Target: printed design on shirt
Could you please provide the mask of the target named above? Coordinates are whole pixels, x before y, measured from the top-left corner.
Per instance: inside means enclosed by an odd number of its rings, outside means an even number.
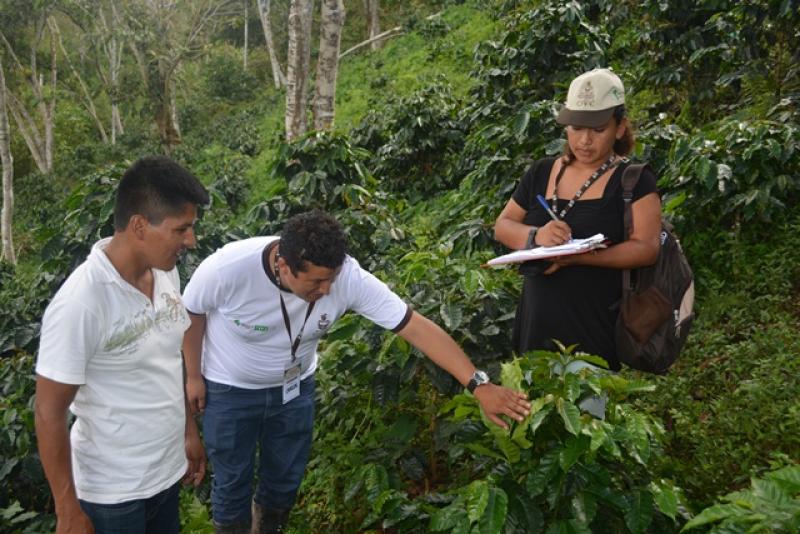
[[[170,320],[174,322],[179,320],[182,314],[181,313],[183,310],[183,304],[181,300],[180,296],[164,292],[161,296],[165,303],[168,310]]]
[[[152,314],[150,306],[145,306],[131,318],[121,317],[111,327],[112,332],[103,349],[108,352],[117,351],[125,353],[133,353],[138,349],[139,343],[148,337],[154,329],[160,332],[167,332],[174,328],[175,324],[181,322],[185,313],[180,295],[165,292],[160,295],[165,305]]]
[[[331,324],[331,320],[328,320],[328,315],[327,313],[323,313],[320,318],[317,324],[318,331],[325,331],[329,328]]]
[[[250,324],[244,323],[237,319],[233,320],[233,322],[237,327],[241,328],[255,332],[266,333],[269,329],[267,325],[260,325],[256,324],[252,325]]]

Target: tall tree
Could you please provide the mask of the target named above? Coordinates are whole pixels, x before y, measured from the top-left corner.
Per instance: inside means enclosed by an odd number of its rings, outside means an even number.
[[[309,73],[311,30],[313,0],[291,0],[288,22],[288,41],[285,119],[286,137],[288,141],[292,141],[305,133],[307,128],[306,111]]]
[[[59,7],[82,32],[81,39],[89,43],[89,62],[95,65],[96,73],[109,100],[111,109],[108,119],[111,133],[110,140],[111,144],[116,144],[117,137],[124,133],[120,108],[122,91],[119,86],[119,80],[125,42],[125,29],[120,12],[122,3],[118,1],[112,2],[99,2],[95,0],[62,0]],[[67,52],[62,49],[64,57],[74,75],[78,69],[73,68]],[[94,116],[97,112],[90,109],[95,103],[85,102],[90,115]],[[81,89],[85,100],[88,91]],[[98,127],[102,138],[104,128]]]
[[[33,38],[30,48],[29,67],[24,67],[13,47],[1,30],[0,36],[18,73],[27,73],[26,80],[31,97],[30,104],[32,110],[28,110],[27,99],[21,93],[19,97],[6,86],[7,105],[13,117],[39,171],[44,174],[49,174],[53,168],[55,116],[57,72],[57,51],[56,38],[47,22],[49,14],[43,11],[36,19]],[[37,58],[39,45],[43,42],[46,29],[50,34],[50,60],[49,77],[45,78],[40,72]]]
[[[249,18],[249,0],[243,0],[244,6],[244,32],[243,55],[243,69],[247,70],[248,64],[249,30],[248,18]]]
[[[16,258],[13,243],[12,225],[14,204],[13,181],[13,159],[11,151],[10,131],[6,103],[6,87],[2,54],[0,54],[0,162],[2,166],[2,186],[3,198],[2,211],[0,215],[0,231],[2,242],[2,249],[0,253],[0,259],[15,264]]]
[[[321,0],[320,42],[315,83],[315,93],[312,105],[314,126],[315,130],[328,130],[332,128],[335,112],[335,102],[336,84],[342,27],[345,19],[345,8],[342,0]]]
[[[270,15],[271,9],[271,0],[257,0],[260,18],[271,66],[275,88],[278,89],[286,84],[286,78],[283,72],[275,50],[271,25],[271,19]]]
[[[236,12],[228,9],[234,4],[234,0],[127,0],[126,5],[125,20],[130,30],[131,39],[129,44],[138,66],[152,110],[162,148],[169,155],[181,140],[177,119],[176,98],[176,80],[183,62],[198,56],[202,53],[209,34],[224,17],[236,16]]]
[[[62,55],[73,77],[79,88],[78,97],[93,120],[101,137],[102,143],[108,143],[109,139],[102,121],[95,106],[94,99],[80,73],[72,61],[68,52],[63,43],[60,30],[55,18],[51,17],[48,21],[48,26],[57,42]]]
[[[89,42],[97,74],[103,89],[110,101],[110,143],[115,144],[118,136],[124,133],[120,109],[122,91],[119,86],[119,80],[124,48],[123,26],[118,1],[100,2],[93,0],[70,0],[62,3],[61,8],[83,33],[83,37]],[[64,51],[65,59],[70,60]]]
[[[379,0],[364,0],[365,9],[367,22],[368,38],[371,42],[371,50],[377,50],[382,46],[383,41],[379,39],[375,39],[381,32],[380,28],[379,7]]]

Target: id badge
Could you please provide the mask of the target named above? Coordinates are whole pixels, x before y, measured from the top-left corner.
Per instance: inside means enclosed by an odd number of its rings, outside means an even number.
[[[300,361],[290,364],[284,369],[283,390],[283,404],[285,404],[299,396],[300,390],[300,376],[301,366]]]

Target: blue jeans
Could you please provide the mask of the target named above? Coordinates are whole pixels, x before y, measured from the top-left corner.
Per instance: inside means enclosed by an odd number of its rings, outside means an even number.
[[[113,504],[100,504],[79,500],[80,506],[90,519],[94,527],[96,534],[176,534],[180,533],[179,508],[179,498],[180,484],[176,483],[169,488],[149,498],[134,500]]]
[[[286,404],[282,404],[282,387],[251,390],[217,383],[206,380],[206,404],[203,421],[203,431],[207,454],[214,471],[211,496],[213,520],[222,525],[250,521],[257,444],[260,448],[257,485],[255,499],[265,509],[289,510],[293,505],[309,459],[314,417],[315,381],[312,375],[301,382],[299,396]]]

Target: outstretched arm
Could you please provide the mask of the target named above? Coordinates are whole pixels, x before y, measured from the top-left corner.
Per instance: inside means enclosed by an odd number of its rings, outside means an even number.
[[[414,311],[408,323],[398,334],[419,350],[440,367],[448,372],[465,387],[476,370],[468,357],[453,339],[435,323]],[[520,421],[529,414],[530,405],[525,394],[497,385],[489,383],[477,387],[474,393],[487,417],[496,424],[504,428],[509,426],[498,416],[503,414]]]
[[[57,519],[56,534],[73,533],[93,533],[94,529],[91,522],[81,508],[78,500],[72,473],[71,452],[67,422],[67,414],[69,406],[77,394],[79,385],[65,384],[37,375],[35,409],[35,426],[40,457],[54,499]]]

